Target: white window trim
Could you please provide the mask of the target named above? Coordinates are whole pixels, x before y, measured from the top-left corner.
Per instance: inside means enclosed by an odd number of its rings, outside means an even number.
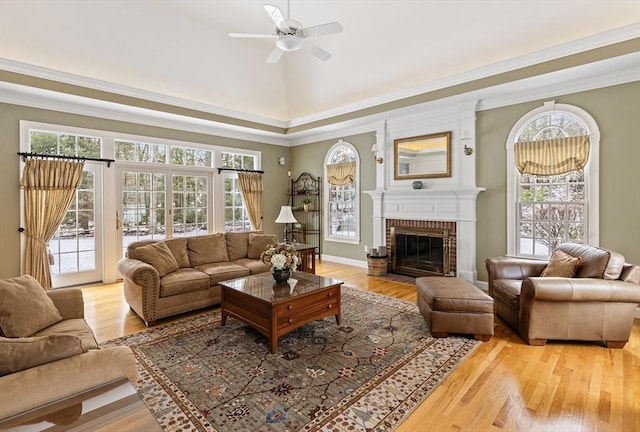
[[[324,218],[326,230],[325,231],[324,240],[337,243],[355,244],[359,244],[361,239],[360,230],[360,211],[361,209],[360,194],[361,187],[360,182],[360,156],[354,145],[346,141],[340,139],[326,152],[323,166],[325,183],[323,201],[325,212]],[[356,219],[356,236],[353,238],[348,238],[333,236],[330,235],[329,230],[329,221],[330,217],[329,210],[329,191],[327,171],[327,166],[329,163],[329,157],[337,147],[341,147],[346,146],[350,148],[356,156],[356,166],[355,170],[356,178],[356,195],[358,198],[355,215]]]
[[[510,132],[506,143],[507,157],[507,200],[507,256],[517,256],[516,213],[517,201],[516,196],[518,171],[515,165],[515,153],[514,144],[522,129],[531,119],[544,113],[552,111],[562,111],[570,113],[583,120],[589,132],[590,146],[589,160],[584,170],[586,193],[586,208],[588,225],[584,243],[595,246],[599,246],[599,158],[600,132],[596,122],[591,115],[582,109],[573,105],[563,104],[557,104],[553,101],[547,101],[543,106],[530,111],[524,115],[515,123]]]

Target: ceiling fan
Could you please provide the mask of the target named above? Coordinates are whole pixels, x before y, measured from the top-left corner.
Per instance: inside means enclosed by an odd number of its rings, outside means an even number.
[[[308,40],[310,38],[338,33],[343,31],[341,24],[335,22],[304,28],[300,22],[289,18],[289,0],[287,6],[288,15],[286,20],[278,7],[266,4],[264,6],[267,13],[273,21],[275,25],[274,34],[229,33],[229,37],[244,38],[274,38],[276,46],[267,59],[267,63],[277,63],[283,54],[288,51],[295,51],[303,47],[309,50],[309,52],[317,58],[324,61],[330,58],[332,54],[320,48]]]

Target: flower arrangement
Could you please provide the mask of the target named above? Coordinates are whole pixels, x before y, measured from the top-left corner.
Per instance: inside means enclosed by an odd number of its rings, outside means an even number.
[[[277,243],[274,245],[270,245],[260,256],[261,261],[272,270],[280,270],[287,269],[294,271],[298,264],[299,260],[298,253],[292,245],[281,243]]]

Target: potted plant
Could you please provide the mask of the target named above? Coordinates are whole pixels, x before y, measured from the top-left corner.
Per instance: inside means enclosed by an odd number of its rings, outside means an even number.
[[[307,212],[309,211],[309,207],[312,201],[313,200],[309,197],[304,197],[302,201],[303,203],[303,207],[305,212]]]

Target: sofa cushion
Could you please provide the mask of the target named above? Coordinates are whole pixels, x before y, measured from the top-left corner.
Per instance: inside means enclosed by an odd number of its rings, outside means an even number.
[[[136,252],[138,259],[147,263],[154,267],[162,278],[167,274],[176,271],[179,267],[177,262],[167,245],[163,242],[160,242],[136,248]]]
[[[243,231],[241,232],[227,232],[225,235],[227,249],[229,261],[234,261],[238,259],[247,257],[249,238],[249,231]]]
[[[204,264],[205,264],[229,261],[224,234],[218,232],[218,234],[188,238],[188,250],[189,258],[192,268]]]
[[[513,309],[518,310],[519,308],[520,296],[522,281],[523,280],[500,279],[494,281],[494,285],[493,292],[494,298]]]
[[[249,236],[249,242],[248,249],[247,258],[254,259],[260,259],[261,254],[266,250],[268,246],[276,244],[276,236],[273,234],[262,234],[250,233]]]
[[[580,256],[574,257],[560,250],[555,250],[552,255],[547,266],[540,275],[542,277],[559,277],[570,278],[574,276],[578,267],[582,263],[582,259]]]
[[[250,274],[257,274],[262,273],[269,272],[269,268],[261,261],[256,259],[243,258],[233,261],[232,263],[242,266],[246,268],[250,271]]]
[[[2,376],[20,371],[43,364],[52,362],[75,355],[81,354],[84,352],[79,338],[73,335],[61,334],[50,334],[52,335],[23,338],[6,338],[0,337],[0,376]]]
[[[62,317],[52,301],[36,279],[29,275],[24,275],[15,278],[0,280],[0,326],[7,337],[29,337],[37,332],[62,320]]]
[[[595,278],[602,279],[608,264],[610,257],[610,253],[608,250],[593,246],[571,243],[563,243],[557,246],[556,250],[560,250],[574,257],[582,256],[582,263],[578,268],[575,277],[584,278]]]
[[[202,290],[209,288],[209,276],[197,270],[189,268],[184,268],[168,274],[160,280],[160,298]]]
[[[127,246],[127,250],[126,257],[128,258],[135,259],[139,259],[139,258],[136,252],[137,248],[152,244],[158,243],[158,240],[142,240],[140,241],[136,241],[131,243]]]
[[[186,238],[176,238],[174,239],[168,239],[164,241],[167,246],[171,252],[177,263],[180,268],[186,268],[191,267],[188,254],[187,244],[188,242]]]
[[[216,285],[221,281],[233,279],[241,277],[248,276],[250,273],[249,269],[233,263],[227,262],[221,262],[217,263],[205,264],[194,268],[208,275],[210,279],[210,286]]]
[[[620,280],[633,283],[640,284],[640,265],[625,264],[621,273]]]
[[[66,319],[52,325],[34,334],[33,336],[46,336],[54,334],[69,334],[79,338],[83,349],[85,352],[93,349],[98,349],[98,344],[92,330],[84,319],[80,318],[76,318],[74,319]]]

